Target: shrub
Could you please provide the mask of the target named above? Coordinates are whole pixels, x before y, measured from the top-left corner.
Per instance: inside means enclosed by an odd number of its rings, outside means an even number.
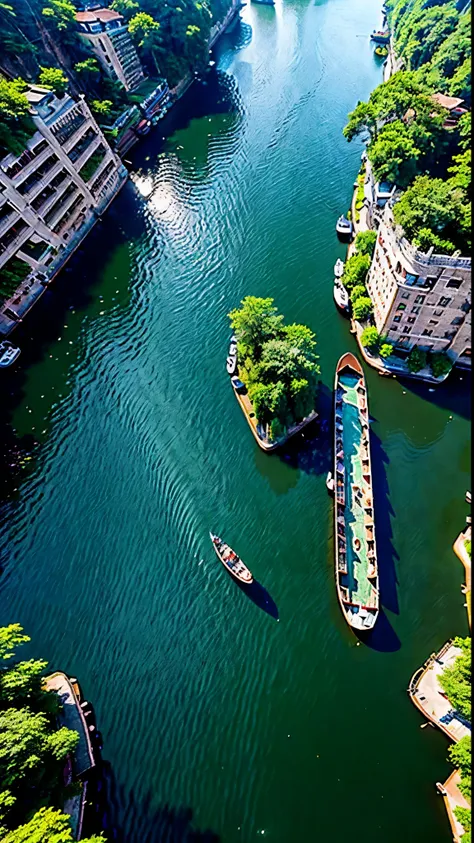
[[[379,354],[380,357],[385,359],[391,356],[392,352],[393,352],[393,348],[392,344],[385,342],[380,345]]]
[[[358,254],[353,254],[346,262],[342,279],[342,281],[346,288],[350,291],[357,285],[362,285],[364,284],[371,261],[370,257],[368,255]]]
[[[354,303],[358,298],[365,297],[367,294],[366,286],[362,285],[357,285],[353,287],[350,296],[351,302]]]
[[[378,349],[380,342],[380,334],[374,326],[367,326],[363,331],[361,335],[361,342],[364,347],[372,351],[376,351]]]
[[[59,97],[63,96],[67,89],[69,80],[63,71],[59,68],[51,67],[53,68],[40,67],[41,72],[38,80],[39,84],[54,91],[55,94]]]
[[[373,307],[371,299],[367,296],[362,296],[356,300],[353,304],[353,315],[356,320],[362,320],[366,319],[370,316],[373,311]]]
[[[439,683],[443,690],[446,694],[453,708],[470,720],[471,716],[471,638],[464,639],[456,638],[454,644],[461,648],[462,652],[456,659],[453,665],[445,668],[439,678]]]
[[[442,352],[432,353],[430,357],[430,367],[434,377],[438,378],[447,374],[452,370],[453,363],[446,353]]]
[[[419,348],[415,345],[412,349],[408,358],[407,361],[408,368],[411,373],[417,373],[426,366],[427,362],[427,353],[423,350]]]
[[[466,540],[464,543],[464,546],[468,555],[469,555],[469,558],[471,558],[471,542],[470,540]]]
[[[355,244],[356,253],[372,257],[374,251],[377,238],[377,232],[370,230],[360,232],[356,235]]]

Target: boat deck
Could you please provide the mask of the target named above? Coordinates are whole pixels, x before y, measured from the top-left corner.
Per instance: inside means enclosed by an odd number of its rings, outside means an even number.
[[[344,498],[346,503],[344,511],[347,563],[347,573],[341,575],[341,585],[348,589],[350,601],[365,606],[376,605],[377,593],[372,583],[368,578],[370,564],[366,534],[366,523],[373,520],[368,518],[354,490],[354,486],[362,490],[362,502],[367,492],[372,499],[372,492],[364,478],[362,459],[365,448],[356,388],[359,379],[357,375],[345,371],[340,376],[339,383],[343,390],[342,409],[343,429],[342,433],[344,457]],[[360,548],[357,552],[354,547],[354,539],[359,539]]]

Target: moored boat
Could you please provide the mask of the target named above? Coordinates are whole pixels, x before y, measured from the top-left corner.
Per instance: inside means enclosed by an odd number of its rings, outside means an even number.
[[[344,270],[344,262],[339,258],[338,258],[334,266],[334,276],[337,278],[341,278],[343,274]]]
[[[0,342],[0,367],[4,368],[9,366],[14,363],[19,356],[21,352],[20,348],[15,346],[11,342],[4,340],[6,341]]]
[[[332,495],[334,494],[334,490],[335,486],[334,481],[332,474],[333,473],[329,471],[327,475],[326,481],[326,485],[328,492]]]
[[[210,533],[211,540],[213,544],[216,554],[226,569],[239,581],[245,584],[249,584],[253,582],[253,575],[237,554],[219,537]]]
[[[342,215],[338,219],[336,225],[336,231],[339,235],[346,236],[351,236],[353,228],[352,222]]]
[[[337,306],[344,314],[348,315],[350,310],[350,303],[349,296],[348,292],[342,283],[336,278],[334,282],[333,295],[334,299]]]
[[[383,44],[388,44],[390,39],[390,35],[388,30],[374,30],[369,38],[376,43]]]
[[[227,357],[226,366],[227,371],[230,376],[236,375],[235,374],[237,366],[237,358],[234,354],[234,356],[229,356]]]
[[[336,368],[334,391],[334,468],[335,490],[334,512],[335,524],[335,575],[338,598],[346,621],[352,627],[360,631],[369,630],[374,627],[379,613],[379,585],[375,530],[370,451],[370,437],[367,392],[363,370],[355,355],[348,353],[340,358]]]

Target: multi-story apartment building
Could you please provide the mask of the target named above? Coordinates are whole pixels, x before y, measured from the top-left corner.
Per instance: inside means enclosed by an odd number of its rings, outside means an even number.
[[[415,345],[428,351],[446,351],[453,361],[466,366],[471,366],[471,259],[456,253],[452,256],[433,254],[432,248],[426,255],[408,242],[402,230],[394,223],[391,200],[386,205],[378,230],[376,246],[367,281],[367,287],[374,306],[374,319],[378,331],[385,335],[399,353],[408,352]]]
[[[76,101],[66,94],[59,100],[51,90],[31,85],[26,94],[31,106],[31,115],[36,130],[20,157],[10,153],[0,161],[0,335],[8,334],[40,296],[51,279],[66,261],[116,194],[127,177],[127,171],[110,147],[83,99]]]
[[[118,12],[105,8],[100,9],[77,12],[75,17],[79,32],[82,38],[89,43],[94,53],[104,69],[110,76],[115,77],[122,83],[127,91],[136,89],[145,78],[143,69],[123,18]]]

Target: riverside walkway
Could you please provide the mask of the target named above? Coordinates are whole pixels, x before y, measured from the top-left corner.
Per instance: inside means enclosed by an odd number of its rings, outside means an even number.
[[[449,640],[437,654],[432,654],[422,668],[417,671],[412,678],[408,690],[411,700],[430,722],[444,732],[448,738],[456,742],[467,736],[471,736],[471,725],[457,713],[453,711],[451,704],[444,694],[439,683],[439,678],[444,669],[453,665],[454,661],[462,652],[460,648],[454,646]]]

